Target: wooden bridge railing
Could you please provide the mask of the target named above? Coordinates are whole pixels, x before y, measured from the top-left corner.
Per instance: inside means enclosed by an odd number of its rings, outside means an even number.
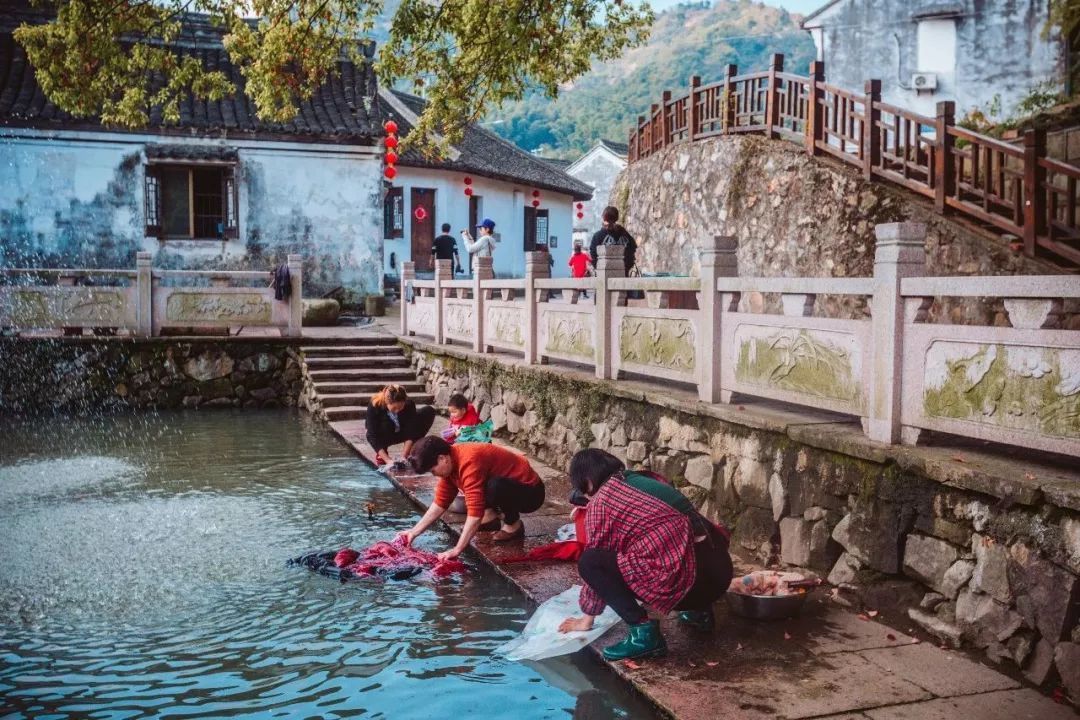
[[[812,62],[808,77],[784,72],[784,56],[777,54],[764,72],[739,74],[735,65],[728,65],[721,81],[703,85],[699,76],[691,77],[689,93],[676,98],[666,89],[647,117],[641,115],[629,138],[629,163],[639,161],[674,143],[740,133],[758,133],[802,144],[809,155],[829,155],[860,169],[867,180],[882,179],[934,200],[937,210],[967,216],[1001,231],[1021,237],[1027,256],[1042,252],[1063,266],[1080,268],[1079,168],[1046,156],[1045,131],[1027,131],[1020,147],[955,125],[955,104],[950,101],[937,103],[936,117],[924,116],[881,101],[881,81],[868,79],[861,93],[826,84],[823,62]]]

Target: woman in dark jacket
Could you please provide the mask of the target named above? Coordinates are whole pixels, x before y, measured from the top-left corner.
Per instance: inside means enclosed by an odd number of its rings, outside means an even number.
[[[427,434],[434,422],[435,410],[430,406],[417,407],[401,385],[388,385],[379,392],[372,396],[365,418],[366,432],[366,440],[376,452],[376,459],[380,464],[392,462],[388,447],[404,442],[403,457],[408,455],[414,442]]]
[[[663,655],[667,648],[656,620],[650,620],[641,602],[661,613],[680,610],[679,621],[708,631],[715,627],[712,604],[727,591],[733,573],[726,530],[702,517],[687,499],[662,477],[651,473],[626,470],[621,460],[601,449],[585,449],[575,454],[570,463],[570,480],[573,490],[588,497],[585,521],[585,548],[578,562],[583,585],[578,603],[585,616],[565,619],[559,629],[564,632],[590,630],[594,619],[609,605],[630,626],[625,640],[602,651],[605,659],[614,660]]]

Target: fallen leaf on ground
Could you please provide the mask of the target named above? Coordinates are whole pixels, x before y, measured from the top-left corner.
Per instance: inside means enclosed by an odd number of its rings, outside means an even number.
[[[745,406],[741,405],[738,405],[737,408],[739,411],[745,410]]]
[[[865,614],[861,613],[857,615],[858,619],[865,621],[869,621],[871,619]]]
[[[876,617],[879,613],[879,611],[875,610],[868,610],[866,614],[871,618]]]
[[[898,638],[893,634],[889,632],[886,636],[888,640],[893,641],[894,641]]]
[[[1064,692],[1062,688],[1058,687],[1053,691],[1051,696],[1054,702],[1061,704],[1066,704],[1066,697]]]
[[[1024,479],[1027,480],[1031,481],[1036,479],[1036,475],[1030,472],[1028,472],[1024,474]]]
[[[624,666],[632,670],[640,669],[641,665],[632,660],[627,659],[623,661]]]
[[[911,642],[911,644],[917,644],[921,642],[920,639],[916,638],[913,638]]]
[[[688,661],[689,666],[692,668],[696,668],[697,666],[694,662],[690,661]]]
[[[966,461],[964,457],[960,455],[956,455],[951,457],[951,459],[958,462],[963,463],[967,462]]]
[[[785,632],[784,635],[784,639],[787,640],[791,640],[792,638],[792,636],[787,632]]]
[[[736,649],[737,651],[741,651],[743,648],[743,647],[740,642],[738,645],[737,643]]]
[[[706,665],[710,667],[714,667],[718,665],[720,663],[717,661],[708,661],[707,660]]]

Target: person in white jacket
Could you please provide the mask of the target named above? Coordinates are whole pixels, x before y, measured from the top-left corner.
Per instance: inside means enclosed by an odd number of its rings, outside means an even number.
[[[479,257],[492,257],[495,244],[495,240],[493,234],[495,227],[494,221],[489,218],[485,218],[477,227],[479,237],[475,241],[467,230],[462,230],[462,238],[466,249],[472,258]],[[471,267],[475,271],[476,262],[471,262]]]

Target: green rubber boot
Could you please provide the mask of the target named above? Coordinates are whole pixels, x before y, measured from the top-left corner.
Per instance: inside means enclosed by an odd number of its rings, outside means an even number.
[[[667,645],[660,632],[658,620],[650,620],[643,623],[630,625],[626,638],[622,642],[603,649],[603,657],[610,661],[664,656],[667,651]]]
[[[704,610],[690,610],[680,611],[678,615],[679,622],[699,630],[708,631],[715,629],[715,616],[711,608]]]

